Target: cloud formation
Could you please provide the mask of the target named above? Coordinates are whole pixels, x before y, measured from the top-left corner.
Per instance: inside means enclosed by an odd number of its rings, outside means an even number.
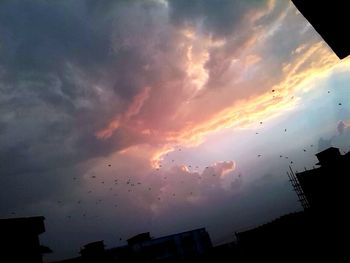
[[[304,19],[288,1],[257,0],[251,1],[225,0],[218,4],[214,1],[157,0],[141,1],[58,1],[4,0],[0,5],[0,213],[7,217],[12,211],[34,213],[43,211],[56,216],[83,212],[77,208],[77,202],[93,188],[99,196],[87,197],[90,209],[100,199],[108,200],[101,211],[114,218],[108,207],[116,205],[113,198],[115,181],[137,185],[137,195],[129,196],[128,188],[121,188],[122,197],[118,204],[126,214],[120,224],[142,216],[149,217],[170,211],[169,207],[200,207],[241,191],[242,181],[234,172],[236,162],[217,159],[215,164],[195,170],[182,163],[169,164],[166,169],[155,170],[180,146],[193,146],[204,142],[207,135],[232,127],[250,127],[281,114],[298,105],[300,93],[304,92],[301,84],[327,72],[337,64],[337,58]],[[338,128],[340,134],[345,128],[343,121]]]
[[[346,129],[350,127],[350,123],[348,121],[344,121],[342,120],[338,123],[337,130],[340,136],[341,135],[342,135]]]
[[[172,40],[180,43],[181,54],[171,55],[179,50],[168,49],[166,55],[158,54],[162,61],[166,60],[169,56],[177,59],[171,62],[176,64],[181,75],[177,75],[175,79],[167,72],[168,78],[153,85],[148,99],[139,115],[135,115],[133,120],[125,120],[122,125],[118,118],[111,120],[109,124],[98,132],[107,133],[111,137],[116,125],[132,127],[136,133],[143,133],[145,141],[166,144],[197,144],[203,142],[205,134],[228,127],[253,124],[272,115],[277,115],[287,109],[295,106],[294,94],[298,91],[299,84],[333,67],[337,62],[336,56],[316,37],[310,38],[309,30],[300,15],[295,15],[295,10],[285,2],[279,3],[272,1],[257,1],[249,9],[249,16],[243,12],[247,6],[230,0],[225,7],[230,13],[237,12],[239,23],[229,24],[223,29],[217,21],[224,18],[216,16],[210,4],[202,1],[191,4],[176,1],[169,3],[170,17],[172,36],[178,37]],[[238,35],[229,35],[241,23],[245,25]],[[278,41],[285,37],[289,42]],[[294,37],[286,36],[293,31]],[[181,13],[184,8],[188,11]],[[166,68],[159,72],[168,71]],[[272,95],[271,90],[276,91]]]

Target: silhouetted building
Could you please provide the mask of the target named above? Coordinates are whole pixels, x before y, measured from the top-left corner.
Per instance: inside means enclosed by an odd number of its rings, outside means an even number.
[[[80,249],[80,257],[77,257],[59,261],[56,262],[65,263],[91,263],[95,262],[104,263],[114,262],[116,261],[112,261],[111,255],[109,254],[105,248],[104,241],[100,241],[92,242],[85,245]]]
[[[303,212],[298,212],[283,216],[273,221],[243,232],[236,233],[240,254],[240,259],[245,258],[247,261],[258,258],[261,260],[264,259],[276,259],[280,258],[282,263],[283,261],[281,255],[284,256],[288,255],[288,259],[304,256],[309,252],[310,252],[309,247],[312,242],[314,235],[318,233],[318,229],[313,224],[309,213]],[[290,251],[292,247],[294,251]]]
[[[314,169],[301,172],[295,174],[298,180],[301,188],[311,208],[318,210],[327,211],[340,209],[344,209],[344,204],[346,207],[347,195],[350,172],[350,153],[343,155],[340,152],[338,148],[331,147],[321,152],[316,154],[319,162],[316,164],[321,166]]]
[[[132,246],[139,243],[149,241],[152,239],[149,232],[145,232],[147,233],[142,233],[135,236],[127,240],[129,246]]]
[[[320,167],[295,174],[292,170],[288,174],[295,190],[305,210],[301,212],[294,213],[283,216],[271,222],[243,232],[236,233],[238,248],[238,258],[243,262],[249,262],[253,260],[272,260],[278,262],[282,262],[286,260],[305,260],[320,261],[326,258],[332,258],[332,263],[347,255],[348,247],[346,240],[348,228],[348,190],[350,171],[350,152],[346,154],[342,155],[338,148],[331,147],[316,154],[319,162],[317,163]]]
[[[201,259],[210,252],[212,245],[209,235],[204,228],[202,228],[158,238],[152,238],[149,232],[139,234],[127,240],[128,245],[109,249],[105,249],[103,241],[99,241],[87,244],[81,250],[81,257],[60,261],[58,262],[65,263],[96,262],[100,263],[111,262],[140,262],[155,263],[186,262]]]
[[[82,258],[84,262],[96,262],[101,261],[99,262],[104,262],[108,259],[107,258],[105,251],[105,246],[103,241],[97,241],[85,245],[80,249],[80,253]]]
[[[348,1],[333,1],[311,0],[292,0],[292,1],[298,9],[309,22],[322,37],[341,60],[350,54],[350,39],[348,35],[348,27],[349,23],[348,12]]]
[[[241,262],[238,259],[239,250],[238,249],[237,243],[232,241],[227,243],[218,245],[213,247],[212,252],[208,255],[205,256],[206,260],[201,262],[214,262],[212,263],[218,262],[222,263],[231,262],[229,263],[236,262]]]
[[[154,239],[151,239],[149,233],[140,234],[128,240],[128,244],[135,259],[144,262],[176,262],[194,259],[202,256],[212,248],[212,244],[209,235],[205,229],[202,228],[194,230],[176,234]]]
[[[40,245],[39,237],[38,236],[45,231],[44,221],[45,217],[38,217],[18,218],[4,219],[0,219],[0,262],[19,262],[42,263],[42,254],[53,252],[47,247]]]

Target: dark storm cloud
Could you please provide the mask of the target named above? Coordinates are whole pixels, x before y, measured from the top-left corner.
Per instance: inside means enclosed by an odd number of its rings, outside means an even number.
[[[250,19],[244,16],[248,13],[266,9],[267,1],[169,1],[170,25],[167,12],[160,12],[162,4],[155,1],[100,1],[19,1],[13,0],[0,3],[0,146],[1,177],[9,181],[9,186],[17,181],[25,185],[25,180],[21,182],[20,175],[27,175],[35,186],[35,180],[46,182],[46,189],[57,190],[57,185],[66,184],[68,177],[77,172],[74,167],[79,163],[94,157],[105,156],[114,151],[142,142],[144,137],[125,127],[118,129],[108,141],[96,139],[95,133],[126,108],[136,94],[146,86],[153,86],[151,92],[155,91],[159,94],[148,99],[160,108],[152,107],[148,113],[153,117],[145,120],[155,126],[164,127],[171,126],[167,113],[176,109],[185,96],[184,73],[181,67],[185,51],[178,47],[176,39],[181,38],[175,28],[198,23],[206,34],[219,38],[234,36],[217,56],[212,50],[207,65],[211,81],[218,76],[213,73],[218,62],[225,64],[223,60],[236,47],[245,42],[249,35],[251,24],[241,25]],[[162,90],[158,87],[166,80],[171,80],[171,88]],[[233,34],[241,26],[249,33]],[[64,173],[57,175],[52,171],[66,169]],[[7,187],[6,194],[11,195],[11,187]],[[164,113],[159,117],[159,108]],[[274,17],[282,12],[278,9]],[[172,96],[175,89],[177,97]],[[55,178],[46,181],[43,178]],[[265,24],[270,18],[265,17]],[[23,188],[30,193],[29,188]]]
[[[229,69],[233,58],[237,58],[240,54],[245,52],[245,45],[255,33],[256,22],[252,17],[267,8],[268,0],[249,1],[231,0],[208,1],[200,0],[191,1],[181,0],[169,0],[171,22],[180,27],[196,28],[197,30],[213,39],[220,39],[226,41],[222,48],[211,48],[209,51],[209,58],[204,67],[208,70],[209,77],[207,87],[223,87],[228,82],[225,74]],[[235,73],[229,72],[231,76]]]
[[[170,0],[169,4],[171,12],[171,18],[174,23],[181,26],[194,26],[199,23],[203,23],[203,30],[204,30],[216,37],[222,38],[231,35],[236,30],[242,26],[241,22],[245,20],[241,19],[246,15],[248,10],[253,11],[265,6],[268,1],[264,0],[249,1],[231,0],[208,1],[202,0],[187,1],[185,0]],[[248,28],[251,25],[247,24]]]
[[[94,133],[108,121],[117,111],[122,111],[139,89],[151,81],[149,74],[142,78],[134,78],[145,70],[141,67],[146,64],[147,54],[138,47],[123,44],[123,35],[118,39],[113,39],[115,28],[126,26],[127,13],[122,16],[118,12],[127,12],[126,1],[110,1],[109,6],[114,8],[113,14],[97,1],[26,1],[1,1],[0,6],[0,131],[0,157],[1,181],[6,190],[2,191],[2,199],[8,203],[1,205],[1,209],[9,209],[21,200],[22,204],[32,201],[26,198],[14,198],[6,199],[6,196],[29,196],[31,192],[33,199],[38,200],[63,189],[72,176],[80,174],[74,167],[80,162],[96,156],[104,156],[116,150],[121,149],[138,142],[140,138],[126,129],[119,129],[109,142],[96,139]],[[141,16],[144,6],[138,12]],[[34,188],[27,187],[29,182]],[[41,185],[46,187],[35,188]],[[58,173],[62,168],[64,172]]]
[[[310,47],[321,39],[318,35],[306,33],[309,29],[307,21],[300,15],[295,15],[295,8],[287,1],[199,1],[178,1],[169,1],[171,22],[180,27],[193,28],[214,40],[219,39],[224,41],[223,46],[209,48],[209,58],[205,65],[209,77],[205,87],[210,88],[234,89],[235,85],[231,84],[232,79],[242,79],[242,66],[235,68],[233,61],[242,62],[247,58],[247,54],[252,54],[251,58],[256,57],[258,70],[254,70],[254,77],[260,85],[243,89],[241,85],[236,85],[235,93],[241,98],[250,96],[252,92],[261,92],[269,88],[279,81],[283,81],[284,76],[283,67],[286,62],[295,60],[298,54],[294,52],[305,42],[310,43]],[[307,68],[309,60],[302,64]]]
[[[18,72],[26,70],[58,73],[69,59],[72,63],[77,63],[85,67],[93,67],[104,62],[108,59],[108,52],[109,40],[108,27],[97,28],[89,16],[85,11],[85,7],[80,1],[70,2],[72,5],[68,6],[68,1],[6,1],[1,3],[0,17],[1,31],[3,37],[1,63],[11,70]]]
[[[206,49],[205,42],[225,39],[223,46],[208,47],[209,57],[203,65],[209,76],[208,86],[218,86],[226,81],[225,77],[235,73],[238,77],[242,72],[229,71],[231,60],[247,51],[243,47],[263,27],[269,27],[284,12],[287,1],[278,2],[272,14],[268,15],[268,1],[195,1],[173,0],[167,4],[160,1],[99,1],[9,0],[0,2],[0,215],[6,217],[14,210],[21,217],[39,213],[46,216],[51,240],[56,240],[57,256],[61,256],[60,247],[68,247],[70,253],[85,242],[108,237],[112,245],[117,244],[110,233],[123,232],[123,238],[145,231],[165,227],[163,235],[173,231],[172,225],[176,224],[179,231],[190,224],[196,227],[209,221],[214,230],[215,222],[224,225],[221,232],[233,226],[231,220],[244,211],[238,220],[244,221],[262,200],[261,196],[274,190],[274,185],[258,182],[260,193],[256,195],[256,187],[247,189],[239,177],[225,183],[225,192],[220,177],[214,173],[222,164],[209,168],[202,175],[207,177],[200,180],[195,173],[174,169],[164,176],[144,177],[149,168],[150,154],[139,145],[163,147],[162,132],[172,132],[199,119],[210,116],[231,104],[223,97],[240,96],[244,91],[247,97],[256,88],[245,89],[238,85],[227,90],[231,95],[209,94],[210,101],[215,101],[217,106],[200,102],[187,114],[176,115],[178,109],[187,109],[183,102],[192,97],[190,81],[186,70],[188,49],[193,47],[193,54]],[[267,76],[276,69],[281,70],[283,49],[293,50],[306,39],[290,36],[294,23],[292,12],[288,12],[291,17],[283,33],[266,41],[268,47],[250,51],[265,53],[264,61],[272,61],[273,67],[262,71]],[[95,134],[111,122],[124,116],[125,124],[119,126],[108,139],[97,139]],[[158,198],[163,188],[170,191],[162,196],[172,201],[162,207],[166,213],[158,219],[153,210],[157,210]],[[122,151],[114,161],[111,153],[134,146],[140,160],[135,160]],[[208,203],[185,198],[175,190],[182,189],[187,196],[192,190],[188,187],[194,188],[193,193],[202,198],[209,198]],[[129,178],[141,181],[137,194],[128,191],[126,182]],[[186,37],[181,30],[195,26],[196,41]],[[187,189],[177,177],[191,175]],[[111,184],[116,188],[114,178],[120,178],[119,188],[110,191]],[[271,208],[283,192],[271,197]],[[147,95],[137,103],[137,95],[147,90]],[[81,222],[82,214],[87,211],[88,221]],[[114,195],[114,191],[124,193],[119,200]],[[103,198],[103,204],[96,206],[96,198]],[[111,209],[117,201],[122,210]],[[156,225],[150,226],[151,217],[156,217]],[[232,196],[237,206],[232,213]],[[259,20],[250,18],[261,13]],[[82,198],[84,206],[76,204]],[[67,215],[72,215],[72,221],[67,221]],[[163,182],[165,176],[171,183]],[[265,88],[254,84],[259,90]],[[86,195],[92,189],[94,194]]]

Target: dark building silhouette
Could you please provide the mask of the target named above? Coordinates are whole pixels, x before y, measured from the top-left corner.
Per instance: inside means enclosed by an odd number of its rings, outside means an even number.
[[[106,255],[105,250],[105,246],[103,241],[97,241],[85,245],[80,249],[80,253],[82,258],[84,262],[99,262],[99,261],[103,262],[107,261],[108,263],[108,255]]]
[[[311,0],[291,0],[294,4],[303,15],[310,23],[326,42],[341,60],[350,54],[350,39],[348,35],[348,27],[349,23],[348,16],[348,1],[333,1]]]
[[[38,217],[18,218],[4,219],[0,219],[0,262],[19,262],[42,263],[42,253],[49,253],[52,251],[47,247],[40,245],[39,237],[38,236],[45,231],[44,221],[45,217]]]
[[[267,260],[275,262],[283,262],[287,260],[291,260],[300,261],[300,259],[316,259],[321,258],[318,252],[321,246],[318,241],[316,243],[315,240],[323,240],[323,230],[315,223],[311,213],[302,211],[303,212],[297,212],[282,216],[270,222],[249,230],[237,233],[236,234],[238,246],[238,257],[243,263],[246,260]]]
[[[80,250],[80,254],[81,256],[60,261],[56,262],[65,263],[103,263],[120,262],[124,262],[123,259],[127,259],[127,256],[130,254],[127,246],[109,249],[105,249],[104,241],[102,239],[101,241],[97,241],[89,243],[83,246]]]
[[[320,211],[327,212],[336,210],[343,211],[345,206],[347,205],[347,195],[350,172],[350,151],[346,154],[342,155],[338,148],[331,147],[315,155],[319,161],[317,165],[321,166],[314,169],[296,173],[296,177],[305,196],[309,204],[310,208]]]
[[[135,245],[142,242],[148,241],[152,239],[149,232],[145,232],[147,233],[142,233],[135,236],[127,240],[128,245],[131,246]]]
[[[144,262],[151,263],[191,262],[198,260],[203,260],[205,256],[211,253],[212,245],[208,232],[203,228],[198,229],[162,237],[158,238],[152,238],[149,232],[139,234],[127,240],[128,245],[109,249],[105,249],[103,241],[99,241],[87,244],[80,250],[81,257],[60,261],[58,262],[65,263],[92,262]]]
[[[145,262],[175,262],[197,258],[203,255],[212,248],[212,244],[209,235],[205,229],[202,228],[194,230],[176,234],[154,239],[150,238],[149,233],[144,233],[136,236],[128,240],[128,244],[131,249],[133,254],[137,259],[141,259]]]
[[[291,180],[293,186],[304,208],[304,211],[290,214],[281,217],[268,223],[246,231],[236,233],[238,249],[238,255],[239,261],[244,262],[247,260],[265,260],[281,262],[288,260],[302,261],[309,260],[313,262],[327,259],[331,259],[331,262],[338,262],[348,254],[347,235],[349,229],[348,204],[348,191],[350,171],[350,152],[342,155],[338,148],[331,147],[316,154],[319,162],[317,163],[320,167],[298,173],[294,173],[292,170],[288,174]]]
[[[212,251],[209,255],[204,258],[207,259],[201,262],[218,262],[222,263],[231,262],[229,263],[235,262],[239,262],[238,259],[239,252],[238,247],[236,242],[232,241],[227,243],[218,245],[213,247]]]

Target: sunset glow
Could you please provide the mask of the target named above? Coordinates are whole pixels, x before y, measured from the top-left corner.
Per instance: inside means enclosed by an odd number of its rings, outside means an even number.
[[[237,229],[262,224],[285,213],[299,211],[301,207],[286,174],[290,167],[297,172],[312,168],[317,162],[314,154],[331,146],[339,147],[343,151],[350,151],[350,93],[348,85],[350,78],[350,58],[339,59],[322,38],[289,0],[238,0],[206,1],[172,0],[96,1],[85,0],[67,1],[0,0],[0,212],[3,217],[18,217],[30,215],[44,215],[47,221],[47,234],[44,238],[55,253],[47,257],[52,261],[76,255],[72,247],[78,248],[89,241],[104,240],[108,246],[124,245],[127,239],[139,233],[150,232],[157,236],[203,227],[207,228],[215,245],[231,240]]]

